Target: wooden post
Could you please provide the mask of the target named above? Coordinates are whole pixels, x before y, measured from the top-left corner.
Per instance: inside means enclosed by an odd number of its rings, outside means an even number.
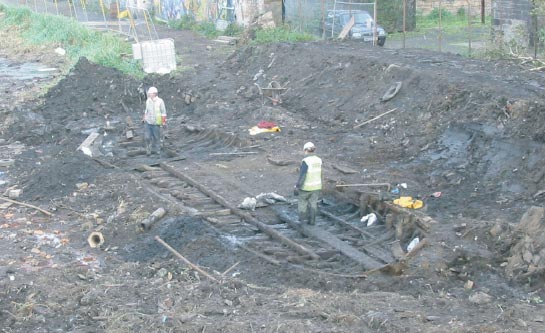
[[[442,50],[442,0],[439,0],[439,26],[438,45],[438,51],[441,52]]]
[[[393,226],[397,218],[397,216],[395,213],[391,212],[387,214],[386,213],[385,220],[385,224],[388,229],[394,228],[393,227]]]
[[[404,50],[406,47],[406,0],[403,0],[403,41],[402,46]]]
[[[362,193],[360,196],[360,216],[364,216],[368,214],[367,211],[368,204],[369,200],[369,196],[365,194]]]
[[[0,197],[0,200],[6,201],[11,203],[27,207],[35,209],[39,211],[48,216],[52,216],[53,214],[36,206],[29,204],[24,203],[10,199],[2,197]]]
[[[484,24],[485,24],[485,0],[481,0],[481,23]]]
[[[193,269],[202,274],[211,280],[215,282],[219,282],[219,281],[209,274],[196,265],[192,263],[183,256],[169,245],[165,242],[158,236],[155,236],[156,241],[157,241],[179,258],[185,263]]]
[[[373,37],[373,46],[376,46],[377,44],[377,1],[375,0],[374,5],[374,16]]]
[[[468,5],[468,12],[467,16],[468,22],[468,53],[469,57],[471,57],[472,51],[472,47],[471,24],[471,2],[470,0],[466,0]]]

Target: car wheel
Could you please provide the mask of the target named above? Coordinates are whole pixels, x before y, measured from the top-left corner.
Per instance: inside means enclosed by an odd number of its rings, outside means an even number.
[[[382,47],[383,45],[384,47],[385,41],[387,39],[383,38],[378,38],[377,44]]]

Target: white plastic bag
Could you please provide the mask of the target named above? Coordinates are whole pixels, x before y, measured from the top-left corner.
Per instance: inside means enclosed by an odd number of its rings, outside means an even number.
[[[420,241],[418,237],[415,238],[411,241],[407,247],[407,251],[409,254]]]
[[[238,205],[238,208],[249,210],[255,210],[257,202],[255,198],[250,197],[246,197],[241,204]]]
[[[360,221],[363,222],[367,222],[367,225],[368,227],[372,225],[377,221],[377,217],[376,214],[372,213],[362,217]]]

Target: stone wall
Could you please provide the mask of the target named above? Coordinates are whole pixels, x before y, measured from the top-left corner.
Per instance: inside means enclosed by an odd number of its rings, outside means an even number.
[[[493,23],[496,25],[507,23],[512,20],[521,21],[529,21],[530,11],[532,7],[530,0],[495,0],[493,6]]]
[[[464,8],[467,14],[468,5],[466,0],[417,0],[417,12],[426,15],[430,13],[434,9],[440,7],[454,14],[456,14],[460,8]],[[471,14],[477,16],[481,15],[481,0],[470,0],[471,10]],[[492,5],[492,0],[485,0],[485,14],[490,16]]]
[[[531,0],[495,0],[492,9],[492,23],[495,28],[496,33],[495,35],[498,42],[507,42],[513,40],[517,41],[520,45],[527,45],[530,41],[532,37],[528,35],[531,25],[531,17],[530,13],[532,8]]]

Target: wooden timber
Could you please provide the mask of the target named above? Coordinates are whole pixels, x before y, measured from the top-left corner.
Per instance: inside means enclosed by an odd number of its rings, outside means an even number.
[[[338,217],[322,209],[319,209],[319,212],[324,215],[332,219],[339,224],[346,227],[350,229],[358,232],[367,237],[371,239],[373,238],[373,235],[369,234],[368,232],[357,227]]]
[[[301,233],[307,236],[321,241],[326,243],[353,260],[360,264],[366,269],[378,269],[384,265],[362,252],[340,240],[338,237],[318,227],[309,225],[304,225],[296,221],[284,212],[279,212],[279,218]]]
[[[364,246],[363,245],[363,250],[367,253],[387,263],[393,261],[394,258],[390,254],[380,250],[377,250],[376,245],[387,240],[388,238],[378,242],[373,238],[377,237],[370,234],[370,233],[349,223],[343,219],[321,209],[320,208],[320,213],[332,219],[339,224],[364,235],[368,237]],[[375,240],[372,242],[367,242],[371,240]]]
[[[303,255],[307,255],[316,260],[320,257],[311,250],[299,244],[283,235],[271,227],[257,220],[257,219],[228,202],[222,197],[213,191],[207,188],[193,179],[166,163],[161,163],[160,165],[162,169],[170,173],[176,177],[188,183],[207,195],[223,206],[230,209],[232,213],[242,217],[247,222],[253,225],[263,232]]]

